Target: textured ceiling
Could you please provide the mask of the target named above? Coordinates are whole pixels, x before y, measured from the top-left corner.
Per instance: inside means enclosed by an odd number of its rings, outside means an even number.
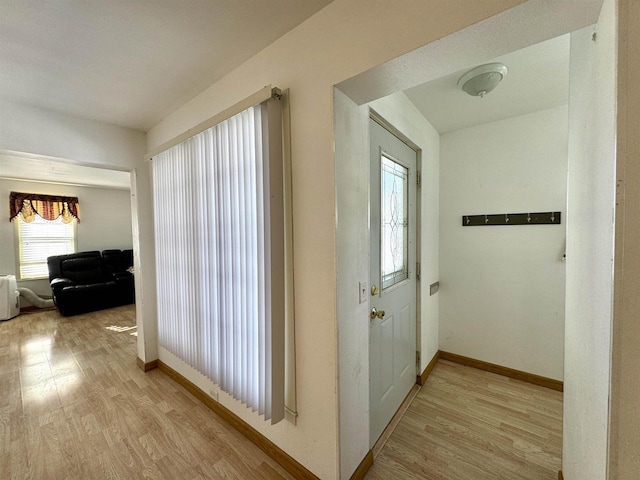
[[[492,60],[504,63],[509,69],[508,74],[495,90],[482,98],[470,96],[457,87],[457,81],[464,73],[477,65],[469,65],[469,68],[404,91],[409,98],[440,134],[567,104],[569,84],[569,55],[570,39],[568,34],[508,54]]]
[[[330,0],[5,0],[0,0],[0,95],[9,100],[146,131],[171,112],[328,4]]]

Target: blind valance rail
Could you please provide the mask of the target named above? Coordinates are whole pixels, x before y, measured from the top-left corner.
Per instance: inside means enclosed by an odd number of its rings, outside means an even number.
[[[214,116],[208,119],[159,146],[145,155],[145,160],[151,160],[158,155],[187,140],[229,119],[248,109],[257,105],[271,98],[275,98],[279,99],[281,96],[281,91],[268,85],[243,100]]]
[[[63,223],[69,223],[75,219],[79,224],[79,204],[78,197],[59,196],[18,192],[11,192],[9,202],[10,213],[9,222],[21,214],[24,222],[31,223],[37,215],[46,220],[53,221],[60,217]]]

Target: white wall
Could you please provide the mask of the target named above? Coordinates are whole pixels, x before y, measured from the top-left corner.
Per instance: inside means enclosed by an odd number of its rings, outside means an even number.
[[[441,285],[440,290],[440,346],[442,350],[555,379],[563,379],[565,266],[562,257],[565,247],[567,143],[568,115],[566,106],[546,110],[448,133],[441,137],[440,202]],[[537,212],[562,211],[562,225],[462,227],[462,215]]]
[[[438,350],[438,295],[429,296],[429,285],[438,280],[438,157],[439,135],[403,93],[398,93],[359,107],[336,88],[334,108],[335,119],[336,197],[337,218],[336,243],[337,310],[339,387],[339,435],[341,478],[348,479],[369,449],[369,302],[359,303],[359,281],[369,281],[369,171],[370,163],[369,140],[369,106],[422,149],[421,228],[421,313],[418,328],[423,370]]]
[[[75,117],[61,113],[0,100],[0,150],[20,152],[60,158],[83,164],[103,165],[122,170],[131,170],[144,154],[145,150],[146,134],[142,132],[88,119]]]
[[[225,402],[226,406],[323,479],[339,477],[338,452],[337,350],[336,307],[335,183],[333,141],[333,85],[358,73],[483,19],[521,2],[517,0],[497,0],[488,4],[484,2],[464,2],[464,8],[457,2],[441,2],[434,0],[407,0],[399,10],[394,1],[337,0],[278,40],[169,116],[148,133],[150,150],[257,91],[267,84],[290,89],[292,126],[293,200],[296,339],[297,405],[299,414],[297,427],[283,421],[272,428],[237,403]]]
[[[157,308],[155,262],[155,244],[150,162],[143,162],[131,172],[131,211],[133,223],[132,227],[134,256],[135,279],[138,358],[143,362],[148,363],[158,359],[157,330]]]
[[[0,199],[8,200],[11,191],[69,196],[78,196],[80,204],[80,223],[77,228],[77,251],[100,250],[113,248],[120,249],[132,249],[131,202],[129,190],[120,190],[39,183],[0,179]],[[0,273],[16,275],[16,259],[17,251],[14,242],[14,223],[4,220],[0,225]],[[51,294],[48,280],[30,280],[28,281],[18,281],[19,285],[29,288],[40,294]]]
[[[615,0],[606,0],[597,26],[597,42],[592,40],[593,28],[587,28],[571,34],[569,162],[568,171],[567,272],[563,460],[564,478],[568,480],[599,480],[607,478],[609,396],[611,324],[612,320],[613,230],[615,179],[615,107],[616,63]],[[633,450],[637,455],[637,444]]]
[[[369,331],[369,302],[359,303],[359,281],[369,282],[369,210],[368,206],[369,192],[369,161],[368,106],[359,107],[336,88],[334,104],[335,128],[336,207],[337,211],[336,232],[336,286],[338,353],[339,439],[340,457],[340,479],[349,478],[369,449],[369,357],[368,353]]]

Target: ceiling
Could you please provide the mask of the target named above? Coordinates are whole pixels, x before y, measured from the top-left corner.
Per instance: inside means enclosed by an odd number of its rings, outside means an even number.
[[[570,40],[568,34],[508,54],[483,63],[498,62],[504,63],[509,69],[508,74],[495,90],[483,98],[470,96],[457,87],[457,81],[464,73],[477,65],[470,65],[467,69],[404,91],[408,97],[440,134],[567,104],[569,87],[569,55]]]
[[[332,0],[138,0],[130,2],[115,0],[0,0],[0,96],[8,100],[145,131],[256,53],[327,5]],[[565,35],[498,58],[509,67],[509,74],[496,90],[482,99],[470,97],[456,87],[457,81],[464,71],[435,80],[404,92],[437,130],[442,133],[565,104],[568,97],[569,37]],[[5,155],[0,154],[3,178],[129,189],[129,173],[86,167],[35,156]]]
[[[53,160],[45,157],[17,154],[0,154],[0,161],[1,169],[0,178],[25,181],[30,181],[61,184],[128,190],[130,186],[130,173],[84,166],[58,160]]]
[[[145,131],[239,65],[327,5],[332,0],[139,0],[131,1],[109,0],[0,0],[0,95],[9,100]]]
[[[74,0],[0,0],[0,96],[7,100],[136,129],[147,131],[169,114],[261,50],[327,5],[331,0]],[[89,167],[37,156],[5,154],[0,153],[1,178],[122,189],[129,189],[129,173]]]

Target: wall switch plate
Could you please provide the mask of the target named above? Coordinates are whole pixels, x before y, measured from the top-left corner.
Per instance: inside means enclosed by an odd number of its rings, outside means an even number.
[[[439,281],[430,285],[430,297],[439,291]]]
[[[360,282],[359,285],[359,303],[361,304],[366,302],[367,300],[368,288],[368,282],[364,281],[366,282]]]

